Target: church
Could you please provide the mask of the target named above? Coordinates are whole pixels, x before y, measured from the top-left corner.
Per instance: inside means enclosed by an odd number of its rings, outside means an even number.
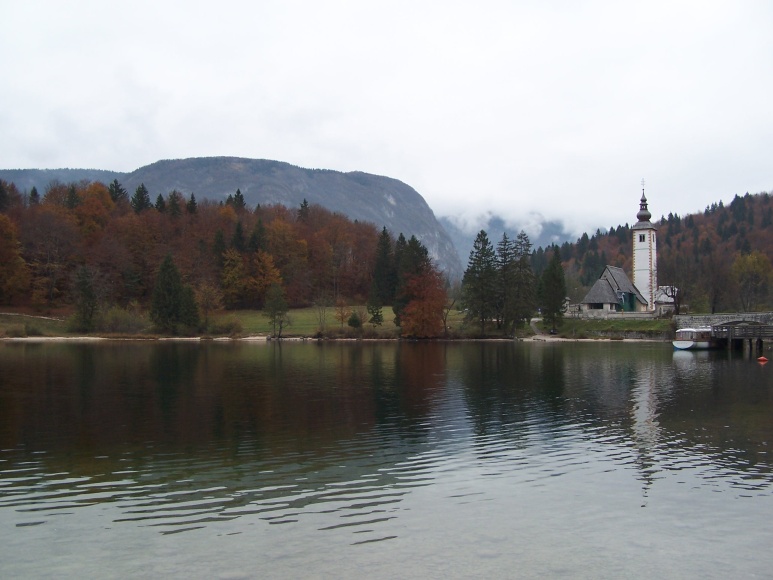
[[[637,221],[632,230],[633,258],[633,283],[621,268],[607,265],[599,278],[579,305],[580,315],[585,318],[604,318],[623,313],[635,313],[651,316],[659,316],[673,309],[673,301],[667,298],[657,285],[657,228],[651,221],[651,215],[643,189]]]

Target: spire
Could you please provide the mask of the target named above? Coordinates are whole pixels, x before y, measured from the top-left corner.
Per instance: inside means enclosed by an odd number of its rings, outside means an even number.
[[[649,222],[651,218],[651,214],[648,210],[648,206],[647,201],[644,190],[645,182],[643,178],[641,182],[642,186],[642,196],[640,202],[640,209],[637,214],[637,218],[639,222]]]

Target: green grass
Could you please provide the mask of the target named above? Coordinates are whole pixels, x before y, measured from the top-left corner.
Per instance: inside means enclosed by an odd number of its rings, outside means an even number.
[[[44,317],[21,314],[14,314],[0,313],[0,337],[59,336],[64,336],[69,334],[66,328],[66,321],[63,319],[52,319],[48,317]]]
[[[213,313],[209,316],[210,325],[221,325],[230,320],[238,321],[242,328],[242,335],[270,335],[272,331],[270,320],[259,310],[236,310]],[[320,331],[319,313],[315,307],[291,309],[289,313],[290,325],[285,327],[282,332],[282,336],[290,337],[307,336],[314,336]],[[382,312],[384,321],[381,326],[374,328],[371,324],[365,323],[362,330],[364,336],[372,337],[393,338],[399,336],[399,330],[393,323],[394,316],[391,307],[383,307]],[[327,308],[327,316],[325,326],[325,334],[337,336],[357,336],[357,333],[344,322],[343,327],[340,321],[335,318],[335,308]],[[463,327],[463,312],[453,311],[449,314],[448,321],[451,332],[459,332]]]
[[[636,332],[653,333],[657,333],[668,332],[672,330],[672,321],[667,319],[635,320],[596,320],[564,319],[558,330],[560,336],[591,336],[599,332],[610,333]]]

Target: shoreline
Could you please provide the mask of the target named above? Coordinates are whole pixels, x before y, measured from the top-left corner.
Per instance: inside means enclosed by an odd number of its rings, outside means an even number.
[[[557,336],[539,335],[514,339],[491,337],[493,338],[463,338],[449,339],[445,338],[423,339],[379,338],[322,338],[290,336],[276,339],[265,335],[250,335],[241,337],[170,337],[160,336],[156,337],[82,336],[37,336],[15,337],[0,337],[0,342],[105,342],[109,341],[124,342],[132,341],[141,342],[287,342],[446,342],[523,342],[546,343],[581,342],[591,343],[596,342],[650,342],[665,343],[669,340],[651,338],[609,338],[605,337],[591,338],[570,338]]]

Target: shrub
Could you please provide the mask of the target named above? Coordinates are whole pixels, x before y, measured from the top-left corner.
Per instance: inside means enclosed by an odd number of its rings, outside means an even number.
[[[242,334],[243,330],[241,322],[235,318],[231,318],[212,325],[210,329],[210,334],[217,335],[238,336]]]

